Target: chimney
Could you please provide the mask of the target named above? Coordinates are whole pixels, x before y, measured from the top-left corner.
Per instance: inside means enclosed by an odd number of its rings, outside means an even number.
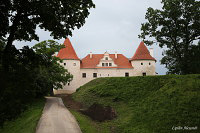
[[[90,58],[92,58],[92,52],[90,52]]]
[[[150,50],[150,54],[153,58],[154,56],[154,50],[155,49],[151,48],[150,48],[149,52]]]
[[[117,52],[115,52],[115,57],[117,60]]]

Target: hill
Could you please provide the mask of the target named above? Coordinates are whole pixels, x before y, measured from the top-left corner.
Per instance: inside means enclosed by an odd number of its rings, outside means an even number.
[[[176,132],[183,132],[184,129],[187,132],[191,131],[194,132],[199,132],[200,116],[200,75],[167,75],[165,76],[157,76],[135,77],[120,77],[102,78],[98,78],[86,84],[78,89],[77,92],[72,95],[73,99],[77,101],[82,103],[84,106],[88,107],[95,103],[112,106],[116,111],[118,116],[116,119],[100,123],[102,126],[108,129],[113,132],[140,133],[151,133],[155,132],[166,133],[172,132],[176,129]]]

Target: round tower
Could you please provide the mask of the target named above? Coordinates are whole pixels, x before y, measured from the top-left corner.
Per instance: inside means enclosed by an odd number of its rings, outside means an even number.
[[[75,91],[77,88],[78,87],[76,82],[78,82],[80,78],[79,75],[80,77],[80,60],[77,55],[69,39],[70,38],[66,38],[66,40],[64,42],[65,48],[62,48],[58,53],[57,57],[58,57],[64,61],[61,64],[64,68],[68,70],[68,72],[70,72],[73,76],[73,80],[70,82],[65,86],[64,85],[64,89],[69,89],[67,90]]]
[[[131,63],[134,69],[134,75],[137,76],[156,75],[154,74],[156,74],[155,70],[155,66],[156,60],[153,56],[152,58],[153,53],[153,49],[151,49],[151,55],[150,53],[146,46],[145,46],[144,42],[141,42],[136,51],[134,55],[131,59]]]

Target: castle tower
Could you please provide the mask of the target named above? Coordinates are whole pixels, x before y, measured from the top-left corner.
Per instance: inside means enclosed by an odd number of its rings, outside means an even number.
[[[73,80],[69,83],[66,85],[65,85],[64,89],[68,89],[73,90],[77,89],[77,85],[75,81],[79,80],[80,76],[80,60],[77,55],[69,39],[70,38],[66,38],[66,40],[64,42],[65,48],[62,48],[58,53],[57,57],[60,57],[58,58],[63,59],[63,63],[60,64],[69,71],[73,76]]]
[[[155,75],[155,67],[156,59],[153,57],[151,55],[149,51],[145,45],[144,42],[141,42],[136,51],[134,55],[131,59],[131,63],[134,68],[135,75],[134,73],[134,75],[138,76]],[[152,54],[153,56],[153,53]]]

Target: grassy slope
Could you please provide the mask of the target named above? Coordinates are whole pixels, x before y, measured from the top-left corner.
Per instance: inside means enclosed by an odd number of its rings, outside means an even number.
[[[73,111],[75,110],[70,110],[70,111],[75,117],[78,122],[82,132],[85,133],[109,133],[109,129],[108,131],[107,127],[103,126],[98,122],[94,122],[88,117],[84,115],[79,112]]]
[[[2,130],[1,128],[0,131],[2,133],[35,133],[35,128],[36,130],[37,123],[42,113],[43,107],[44,107],[45,99],[41,99],[37,101],[36,101],[25,111],[16,119],[15,120],[6,122]]]
[[[172,132],[172,126],[198,126],[198,130],[192,132],[199,132],[200,116],[200,75],[187,75],[183,76],[169,75],[167,76],[158,76],[136,77],[103,78],[96,79],[79,88],[78,93],[73,94],[73,98],[88,107],[95,102],[100,103],[106,105],[111,105],[117,112],[118,118],[114,120],[101,123],[104,128],[108,130],[112,129],[115,132],[120,132],[149,133],[156,132],[167,133]],[[183,132],[183,130],[179,130],[178,132]]]

